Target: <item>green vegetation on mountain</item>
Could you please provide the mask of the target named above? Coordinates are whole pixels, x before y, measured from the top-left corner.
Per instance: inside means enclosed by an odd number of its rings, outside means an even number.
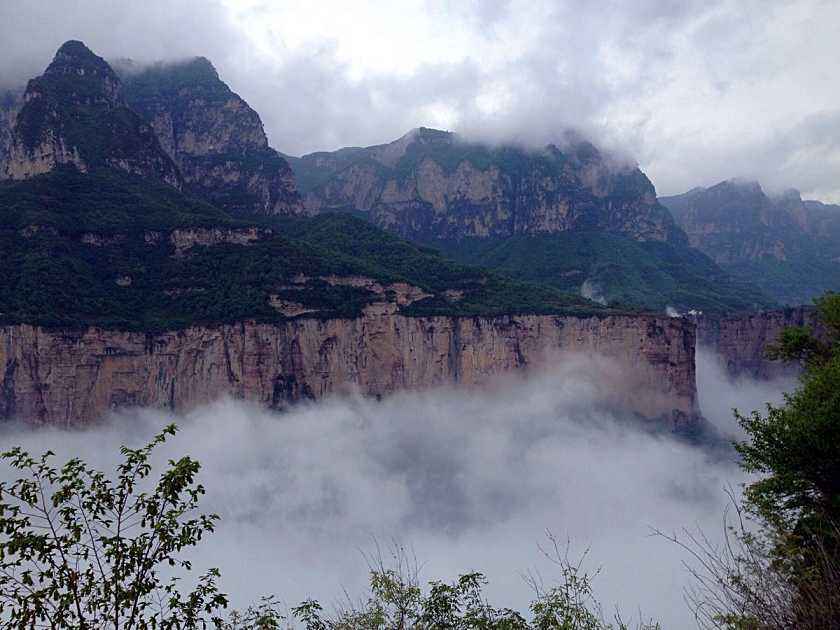
[[[686,234],[677,226],[667,209],[656,201],[654,186],[638,168],[607,156],[590,143],[570,135],[564,143],[536,149],[513,145],[492,145],[471,141],[450,133],[422,127],[389,144],[316,153],[290,160],[307,206],[315,212],[334,211],[349,212],[412,241],[433,245],[461,263],[483,266],[516,279],[554,287],[568,293],[582,294],[607,304],[661,310],[669,306],[682,310],[739,311],[776,306],[776,301],[752,283],[730,276],[705,254],[690,248]]]
[[[441,242],[437,244],[449,255],[466,264],[483,266],[524,281],[542,283],[569,293],[578,293],[583,290],[607,303],[664,310],[668,305],[681,310],[695,309],[712,312],[753,309],[773,306],[774,302],[747,284],[733,279],[699,251],[658,241],[636,241],[620,234],[588,231],[529,236],[516,236],[505,239],[469,239],[457,242]]]
[[[0,279],[0,321],[76,328],[89,325],[145,331],[177,328],[194,324],[248,320],[277,321],[287,318],[270,304],[272,299],[297,303],[311,318],[356,317],[368,303],[385,298],[356,287],[329,284],[323,276],[367,276],[383,284],[405,281],[435,295],[400,309],[407,315],[496,315],[518,313],[596,312],[603,309],[550,288],[518,283],[447,261],[435,252],[416,247],[351,216],[326,216],[289,222],[282,236],[266,222],[235,220],[213,206],[189,198],[170,187],[113,170],[82,174],[69,166],[25,181],[0,183],[0,248],[6,268]],[[197,245],[177,252],[170,235],[173,229],[245,230],[254,226],[262,236],[249,244],[222,243],[210,246]],[[464,292],[460,300],[446,299],[444,291]]]
[[[119,163],[125,170],[152,173],[173,183],[177,176],[174,165],[161,149],[154,132],[136,112],[127,107],[121,97],[119,78],[105,61],[91,52],[81,42],[69,41],[59,49],[53,61],[42,75],[29,82],[25,103],[17,116],[15,135],[25,151],[33,152],[41,143],[58,144],[75,153],[78,160],[90,169]]]
[[[677,536],[665,535],[690,550],[699,566],[693,573],[696,588],[689,590],[689,602],[693,605],[700,627],[734,630],[820,630],[840,628],[840,294],[827,294],[816,301],[821,334],[807,327],[787,328],[769,352],[771,358],[795,361],[804,367],[798,387],[778,405],[768,404],[765,410],[745,415],[735,412],[746,437],[735,445],[742,458],[741,467],[751,476],[740,501],[733,494],[734,518],[727,519],[724,544],[713,542],[704,534],[690,535],[682,544]]]
[[[145,103],[151,104],[178,97],[178,91],[188,88],[193,97],[202,99],[208,103],[223,103],[233,94],[227,85],[221,81],[217,72],[210,61],[203,57],[197,57],[188,61],[164,64],[160,63],[144,67],[138,71],[128,68],[120,73],[123,80],[127,99],[136,107]]]
[[[320,215],[306,219],[287,220],[281,223],[284,234],[292,238],[361,262],[369,275],[394,281],[405,281],[437,295],[412,304],[404,310],[411,315],[502,315],[515,313],[530,314],[572,313],[589,314],[609,311],[575,295],[561,292],[549,286],[513,280],[503,275],[454,262],[435,249],[416,245],[385,232],[362,219],[342,213]],[[457,300],[447,300],[442,296],[446,291],[463,292],[463,297]]]

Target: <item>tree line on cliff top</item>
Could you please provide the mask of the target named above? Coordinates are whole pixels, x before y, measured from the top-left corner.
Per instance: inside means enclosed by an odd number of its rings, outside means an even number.
[[[201,464],[188,456],[172,461],[155,477],[150,459],[154,450],[175,433],[176,426],[168,426],[148,444],[138,449],[122,447],[122,462],[110,476],[76,458],[56,467],[51,451],[37,457],[15,447],[2,454],[3,461],[22,476],[16,482],[0,484],[0,626],[10,628],[180,628],[263,629],[301,626],[309,630],[379,629],[574,630],[652,630],[660,625],[643,617],[630,623],[617,614],[607,618],[592,591],[593,574],[587,573],[552,536],[542,550],[557,566],[558,580],[548,585],[536,576],[526,578],[534,591],[528,612],[495,606],[482,594],[486,581],[481,573],[467,573],[452,581],[420,582],[416,562],[398,548],[387,561],[379,554],[370,559],[370,591],[366,599],[327,615],[318,600],[308,600],[287,611],[271,596],[245,610],[229,612],[218,569],[186,581],[192,566],[183,554],[213,532],[219,516],[198,511],[204,489],[196,480]],[[693,584],[687,598],[701,627],[752,630],[840,628],[840,295],[829,294],[816,302],[826,334],[817,336],[807,328],[788,328],[770,352],[775,358],[798,361],[803,368],[798,387],[781,404],[747,416],[736,414],[747,438],[736,444],[744,470],[757,475],[738,500],[733,492],[734,518],[728,518],[724,546],[712,544],[703,532],[660,533],[693,555]]]

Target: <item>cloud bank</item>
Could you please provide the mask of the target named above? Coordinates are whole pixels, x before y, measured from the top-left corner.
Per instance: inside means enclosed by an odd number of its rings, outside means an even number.
[[[202,55],[212,58],[223,78],[261,113],[273,147],[290,154],[391,141],[420,124],[449,128],[477,137],[545,144],[572,126],[612,149],[634,156],[664,195],[734,177],[757,179],[770,189],[798,187],[811,197],[840,201],[837,174],[840,167],[838,88],[834,77],[840,5],[830,0],[764,2],[760,0],[602,2],[505,0],[469,3],[431,0],[308,3],[296,0],[186,0],[115,3],[104,0],[57,0],[52,3],[6,0],[0,6],[0,84],[16,84],[41,71],[62,41],[78,37],[108,58],[129,57],[144,61]]]
[[[638,609],[662,619],[666,627],[690,627],[690,615],[681,598],[687,578],[679,549],[650,534],[650,527],[671,530],[699,525],[714,535],[719,530],[726,486],[744,479],[731,457],[646,431],[633,420],[602,411],[608,385],[589,379],[584,363],[574,362],[558,373],[509,377],[484,392],[446,388],[397,394],[379,402],[348,396],[300,406],[280,415],[229,399],[176,418],[158,411],[144,410],[113,416],[105,424],[79,431],[3,429],[0,438],[4,444],[21,443],[35,451],[54,447],[61,457],[78,454],[107,468],[114,465],[119,444],[139,445],[164,424],[175,419],[182,429],[160,458],[189,454],[205,463],[200,478],[209,490],[204,507],[223,516],[219,531],[200,546],[198,565],[222,567],[224,585],[239,606],[269,592],[292,604],[311,596],[331,604],[346,592],[361,596],[367,576],[362,552],[372,552],[374,541],[398,541],[412,550],[423,565],[422,579],[449,579],[465,571],[481,570],[491,579],[488,594],[499,605],[525,607],[531,594],[520,576],[528,570],[538,570],[549,580],[554,574],[537,549],[546,529],[571,540],[573,554],[592,546],[588,567],[605,569],[594,585],[607,610],[616,602],[632,615]],[[702,382],[707,387],[723,387],[725,379],[719,373]],[[734,388],[719,396],[739,398],[744,391]]]

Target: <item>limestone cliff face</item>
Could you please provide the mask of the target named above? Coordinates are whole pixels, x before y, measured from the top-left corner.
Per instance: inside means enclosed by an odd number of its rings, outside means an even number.
[[[389,144],[361,149],[345,149],[332,153],[318,153],[291,160],[309,212],[351,209],[365,211],[375,223],[408,238],[455,240],[472,237],[502,238],[519,234],[541,234],[575,230],[601,230],[625,234],[637,240],[683,242],[686,238],[675,225],[668,211],[657,202],[654,187],[637,167],[613,163],[589,143],[571,140],[562,150],[552,145],[540,150],[505,147],[495,148],[465,141],[451,133],[420,128]]]
[[[755,378],[771,378],[782,375],[794,374],[798,372],[799,366],[769,360],[766,356],[767,347],[777,342],[784,328],[795,326],[810,326],[820,332],[816,317],[816,311],[810,307],[798,307],[780,310],[741,314],[724,317],[711,317],[701,316],[696,320],[698,345],[704,345],[713,349],[722,357],[731,376],[746,375]]]
[[[303,208],[289,163],[269,146],[259,115],[223,82],[210,62],[204,58],[196,58],[182,63],[157,65],[138,70],[123,62],[121,71],[125,82],[125,94],[129,105],[149,122],[167,153],[178,165],[190,191],[234,214],[300,214]]]
[[[23,104],[14,117],[7,149],[0,165],[0,178],[25,179],[48,172],[61,165],[74,165],[80,172],[103,167],[116,168],[130,173],[160,180],[179,188],[181,180],[177,167],[162,149],[152,128],[127,106],[122,97],[120,80],[107,63],[87,49],[81,42],[69,41],[61,47],[43,75],[30,81],[23,96]]]
[[[598,353],[633,367],[613,382],[604,382],[616,403],[650,417],[663,417],[675,427],[695,420],[694,325],[688,321],[650,316],[567,317],[521,316],[495,318],[409,317],[398,315],[394,304],[373,304],[359,318],[348,320],[297,319],[275,324],[242,323],[215,327],[196,327],[154,335],[89,329],[80,332],[56,331],[25,325],[0,327],[0,418],[17,418],[32,422],[75,423],[92,421],[113,408],[138,405],[183,410],[228,395],[276,408],[298,400],[321,397],[353,387],[368,395],[383,395],[401,388],[420,388],[449,383],[472,385],[509,370],[550,365],[552,361],[566,361],[564,352]]]
[[[0,96],[0,172],[7,158],[13,139],[13,131],[17,114],[22,104],[22,94],[15,91],[8,91]]]

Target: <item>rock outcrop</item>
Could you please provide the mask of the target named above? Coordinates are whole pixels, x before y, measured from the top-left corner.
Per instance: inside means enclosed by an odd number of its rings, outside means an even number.
[[[25,179],[48,172],[61,165],[72,165],[83,172],[102,167],[116,168],[130,173],[163,181],[180,188],[181,180],[177,167],[161,147],[153,129],[129,108],[122,97],[120,80],[108,64],[78,41],[67,41],[58,51],[43,75],[30,81],[23,96],[23,105],[15,115],[6,153],[0,165],[0,178]]]
[[[769,360],[766,355],[767,348],[778,341],[785,327],[808,326],[820,333],[815,309],[811,307],[798,307],[778,310],[749,313],[720,317],[700,316],[696,318],[698,345],[710,348],[720,355],[730,375],[734,377],[745,375],[753,378],[766,379],[778,376],[796,374],[800,370],[798,365]]]
[[[22,104],[22,92],[18,92],[13,90],[9,90],[4,93],[0,94],[0,176],[2,176],[2,165],[5,164],[13,139],[13,131],[17,114]]]
[[[352,209],[367,213],[374,223],[407,238],[418,240],[456,240],[469,237],[500,238],[525,234],[545,234],[575,230],[600,230],[624,234],[638,240],[681,242],[686,240],[666,209],[658,203],[653,185],[637,167],[612,161],[591,144],[571,137],[562,149],[552,144],[539,151],[510,146],[494,147],[467,141],[449,132],[420,128],[389,144],[365,148],[344,149],[331,153],[316,153],[291,160],[309,212]]]
[[[255,214],[298,215],[304,210],[288,162],[269,146],[259,115],[223,82],[209,60],[200,57],[185,62],[156,65],[140,69],[125,61],[117,65],[124,80],[124,92],[129,105],[151,125],[165,150],[179,167],[190,192],[236,215]]]
[[[350,388],[376,397],[403,388],[420,388],[449,383],[472,385],[510,370],[525,367],[536,368],[563,360],[566,352],[597,353],[632,367],[612,382],[603,382],[615,403],[649,417],[665,418],[671,427],[685,427],[697,418],[694,363],[694,324],[685,320],[651,316],[564,317],[520,316],[491,318],[407,317],[396,314],[393,304],[373,304],[358,319],[299,319],[273,324],[242,323],[153,334],[108,331],[95,328],[74,332],[19,325],[0,327],[0,418],[61,424],[89,422],[120,406],[149,406],[181,411],[226,395],[276,408],[301,399],[318,398]]]

